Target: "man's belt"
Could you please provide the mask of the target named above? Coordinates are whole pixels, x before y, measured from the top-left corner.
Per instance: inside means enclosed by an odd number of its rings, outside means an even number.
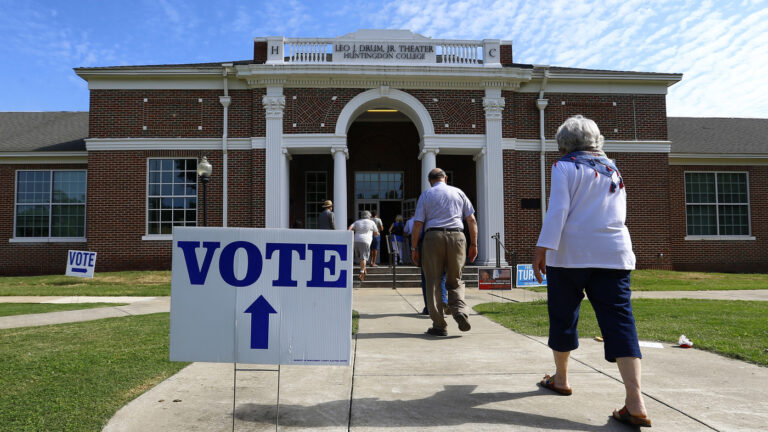
[[[461,232],[464,230],[461,228],[430,228],[425,231],[427,232],[433,231],[448,232]]]

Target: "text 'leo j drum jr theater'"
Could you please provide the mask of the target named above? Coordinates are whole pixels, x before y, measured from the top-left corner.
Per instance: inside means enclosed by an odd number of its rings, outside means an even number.
[[[708,208],[691,210],[686,188],[697,186],[706,191],[711,176],[716,189],[739,182],[746,169],[704,166],[682,169],[671,163],[665,98],[669,87],[681,80],[682,74],[593,70],[514,63],[512,42],[496,40],[445,40],[428,38],[405,30],[362,30],[335,38],[255,37],[252,60],[212,63],[78,68],[74,71],[89,84],[90,111],[84,114],[88,129],[86,139],[49,147],[34,147],[0,163],[4,190],[0,196],[3,240],[0,250],[4,274],[62,273],[67,249],[97,251],[99,271],[170,268],[173,226],[203,226],[205,206],[208,226],[287,228],[314,228],[324,200],[333,200],[338,229],[343,229],[363,211],[377,209],[387,228],[397,214],[410,215],[422,190],[428,187],[427,172],[436,166],[445,169],[450,183],[464,190],[476,208],[479,230],[479,264],[495,264],[496,245],[491,236],[497,233],[508,250],[500,259],[504,265],[530,262],[546,207],[550,168],[558,156],[554,135],[557,127],[568,117],[579,113],[596,121],[605,137],[605,150],[621,170],[628,193],[628,223],[639,268],[683,268],[699,262],[706,266],[727,261],[727,248],[747,251],[736,260],[753,268],[766,258],[747,249],[759,245],[746,206],[747,231],[719,232],[742,222],[738,213],[732,225],[715,218],[715,233],[707,231]],[[214,168],[204,191],[195,169],[204,155]],[[691,232],[702,219],[703,232]]]

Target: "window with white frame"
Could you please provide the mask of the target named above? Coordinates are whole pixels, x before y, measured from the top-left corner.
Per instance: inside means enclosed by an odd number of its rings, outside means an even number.
[[[86,180],[87,176],[85,170],[21,170],[16,172],[16,194],[14,228],[14,234],[16,238],[85,238],[86,199]]]
[[[193,158],[187,159],[158,159],[148,159],[147,212],[147,235],[153,235],[172,234],[173,226],[197,226],[197,160]]]
[[[305,174],[305,208],[306,228],[311,228],[313,229],[318,227],[318,216],[323,210],[322,206],[327,197],[327,171],[307,171]]]
[[[750,236],[749,203],[748,177],[747,173],[739,172],[685,172],[686,210],[687,234],[691,236]]]

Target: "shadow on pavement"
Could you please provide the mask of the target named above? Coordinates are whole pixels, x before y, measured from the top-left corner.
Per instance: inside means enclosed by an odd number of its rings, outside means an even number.
[[[551,395],[546,391],[473,393],[477,386],[471,385],[446,385],[444,390],[426,398],[414,400],[382,400],[378,398],[368,398],[354,399],[350,411],[349,400],[340,400],[322,403],[312,406],[290,405],[280,404],[279,425],[307,428],[346,426],[346,422],[340,424],[340,419],[348,419],[347,413],[352,412],[351,426],[356,427],[380,427],[399,428],[412,427],[459,426],[470,423],[495,425],[522,426],[536,428],[575,431],[599,431],[626,430],[624,426],[608,419],[605,425],[592,425],[556,417],[557,403],[552,404],[552,417],[508,410],[478,407],[487,404],[510,401],[525,398]],[[247,403],[237,406],[235,416],[240,421],[266,425],[275,423],[276,406]]]

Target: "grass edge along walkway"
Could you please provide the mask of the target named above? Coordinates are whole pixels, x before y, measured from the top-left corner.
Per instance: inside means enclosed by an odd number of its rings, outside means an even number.
[[[56,312],[63,311],[82,310],[105,307],[125,306],[128,303],[65,303],[61,304],[47,303],[0,303],[0,317]]]
[[[645,340],[676,343],[680,335],[684,334],[695,343],[693,347],[768,367],[768,327],[765,320],[768,315],[768,302],[754,301],[701,300],[687,299],[634,299],[632,302],[639,338]],[[527,303],[486,303],[475,306],[475,311],[516,332],[537,336],[547,336],[549,325],[546,300]],[[593,309],[586,298],[582,305],[578,329],[580,338],[590,338],[600,335]]]

